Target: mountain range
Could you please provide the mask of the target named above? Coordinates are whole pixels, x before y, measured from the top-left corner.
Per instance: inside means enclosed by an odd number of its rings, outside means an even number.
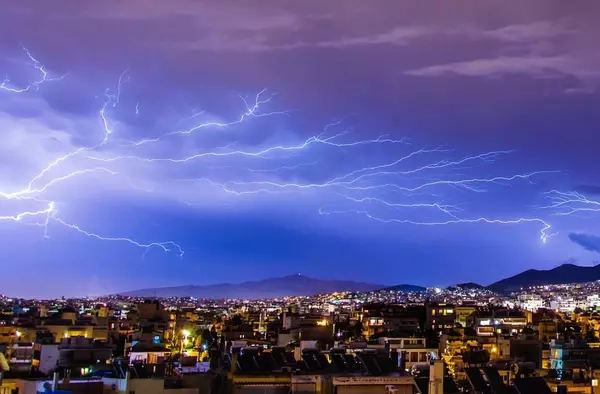
[[[548,270],[542,270],[530,269],[508,278],[503,279],[490,285],[486,288],[499,293],[505,293],[518,290],[525,287],[556,284],[579,283],[595,281],[600,279],[600,264],[593,266],[580,266],[570,263],[566,263]]]
[[[125,296],[144,297],[190,297],[212,299],[237,298],[251,299],[274,298],[288,296],[321,294],[339,291],[366,292],[381,289],[384,285],[350,281],[317,279],[301,275],[292,275],[277,278],[273,278],[257,281],[251,281],[234,284],[230,283],[225,283],[201,286],[193,285],[157,288],[150,288],[120,293]]]
[[[402,285],[398,285],[386,287],[384,288],[380,288],[380,290],[388,291],[392,291],[413,292],[421,292],[426,291],[426,287],[419,286],[415,285],[403,284]]]
[[[339,291],[366,292],[378,290],[392,290],[408,292],[417,292],[426,291],[425,287],[406,284],[392,286],[352,281],[318,279],[300,275],[292,275],[276,278],[238,283],[225,283],[201,286],[193,285],[157,288],[148,288],[120,293],[120,295],[138,297],[190,297],[212,299],[237,298],[251,299],[276,298],[287,296],[324,294]],[[578,283],[600,280],[600,264],[593,266],[578,266],[570,263],[566,263],[552,269],[546,270],[540,270],[530,269],[513,276],[498,281],[486,287],[471,282],[459,284],[452,287],[471,288],[481,289],[486,288],[500,294],[518,290],[526,287],[555,284]]]

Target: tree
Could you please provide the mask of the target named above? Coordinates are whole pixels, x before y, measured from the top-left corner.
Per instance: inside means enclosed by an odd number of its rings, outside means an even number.
[[[598,339],[594,330],[590,327],[588,327],[588,329],[586,333],[586,341],[589,342],[598,342]]]
[[[234,326],[239,326],[243,324],[243,320],[241,316],[237,314],[230,319],[230,324]]]
[[[205,349],[208,349],[212,343],[213,341],[213,337],[209,329],[204,329],[201,336],[201,346],[204,346]]]
[[[352,325],[348,328],[348,333],[350,338],[353,339],[359,339],[362,337],[363,327],[362,323],[363,322],[359,321]]]

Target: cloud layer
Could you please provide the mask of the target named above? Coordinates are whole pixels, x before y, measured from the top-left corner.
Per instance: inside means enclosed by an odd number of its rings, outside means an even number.
[[[587,251],[596,252],[600,253],[600,236],[590,234],[582,233],[569,233],[569,239],[573,242],[582,247]]]

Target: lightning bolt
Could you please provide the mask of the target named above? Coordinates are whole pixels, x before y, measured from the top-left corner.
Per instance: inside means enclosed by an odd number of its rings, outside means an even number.
[[[588,198],[584,194],[574,191],[564,192],[556,190],[553,190],[546,193],[545,197],[550,203],[539,208],[555,210],[551,215],[560,216],[565,216],[572,215],[579,212],[600,212],[600,201]]]
[[[553,234],[549,233],[551,225],[545,221],[539,218],[520,218],[507,220],[495,219],[491,219],[484,217],[465,219],[460,219],[458,218],[450,220],[425,222],[423,221],[416,221],[404,219],[390,218],[381,218],[373,215],[367,211],[355,210],[333,211],[326,211],[320,208],[319,213],[321,215],[344,214],[350,213],[363,215],[371,219],[384,223],[393,223],[408,224],[422,226],[442,226],[454,224],[486,223],[489,224],[509,224],[532,223],[530,222],[538,223],[542,225],[540,232],[540,238],[543,243],[546,243]]]
[[[24,51],[31,62],[32,67],[33,66],[40,76],[38,80],[36,80],[23,87],[18,87],[11,85],[11,82],[9,78],[5,78],[0,85],[0,90],[2,90],[13,93],[23,93],[27,92],[31,90],[38,90],[40,86],[46,82],[62,80],[66,75],[54,78],[49,77],[49,74],[45,67],[31,54],[29,50],[22,46],[23,51]]]
[[[337,147],[349,147],[370,144],[386,144],[405,143],[404,140],[395,140],[379,137],[375,139],[341,143],[336,143],[332,141],[344,134],[342,133],[329,137],[323,138],[322,134],[310,137],[302,143],[294,145],[280,145],[272,146],[256,151],[238,150],[222,152],[210,151],[196,154],[180,158],[151,158],[134,155],[128,155],[104,158],[100,156],[87,156],[88,159],[106,162],[112,162],[124,160],[133,160],[145,162],[160,162],[183,163],[192,161],[198,159],[210,157],[218,157],[241,156],[261,158],[265,158],[266,155],[277,152],[301,151],[312,145],[322,144]]]
[[[197,121],[205,115],[205,111],[199,111],[174,123],[168,130],[150,138],[126,140],[115,153],[114,137],[116,121],[112,120],[113,109],[126,100],[122,95],[123,85],[129,81],[129,68],[119,75],[115,91],[105,90],[105,99],[97,114],[102,124],[101,136],[93,144],[78,147],[50,161],[25,183],[26,187],[20,190],[0,191],[0,198],[40,204],[39,208],[12,215],[0,216],[0,220],[20,222],[44,227],[47,237],[50,223],[56,223],[81,235],[102,241],[127,243],[146,250],[154,248],[183,255],[183,250],[175,241],[143,242],[124,237],[98,235],[60,217],[57,202],[46,196],[51,189],[94,173],[127,177],[126,161],[135,161],[152,170],[154,165],[189,166],[210,173],[205,176],[172,180],[199,184],[203,188],[213,188],[227,195],[258,198],[263,194],[308,194],[325,197],[336,206],[331,209],[319,208],[317,212],[323,216],[342,214],[357,214],[378,222],[420,226],[441,226],[467,224],[513,225],[532,223],[540,225],[540,240],[545,243],[552,236],[550,223],[539,217],[493,218],[478,215],[472,218],[447,196],[455,192],[485,195],[497,187],[509,187],[518,182],[534,182],[537,178],[553,174],[558,171],[540,171],[484,177],[459,174],[457,170],[490,165],[513,152],[509,150],[494,151],[455,158],[451,150],[440,147],[414,149],[408,139],[381,135],[375,138],[353,139],[349,129],[333,134],[334,129],[342,124],[342,120],[328,123],[320,133],[294,143],[265,145],[251,148],[239,147],[236,141],[198,152],[158,157],[148,155],[148,146],[160,144],[171,138],[191,138],[202,130],[227,129],[256,118],[290,115],[291,111],[265,111],[264,107],[270,103],[275,95],[267,95],[264,88],[251,99],[240,95],[243,106],[240,115],[225,121]],[[389,150],[389,154],[369,157],[374,164],[358,166],[359,160],[348,159],[345,171],[325,178],[328,154],[367,150],[374,146],[382,146]],[[581,201],[578,196],[556,192],[550,207],[557,209],[581,209],[594,206],[589,200]],[[8,79],[0,86],[9,93],[25,93],[39,88],[41,84],[51,81],[45,68],[26,50],[41,78],[21,89],[8,86]],[[213,166],[212,161],[217,159],[242,160],[244,165]],[[233,169],[236,175],[223,179],[213,173],[219,169]],[[417,220],[410,217],[410,212],[433,214],[432,220]],[[78,167],[65,173],[66,163]],[[128,180],[133,189],[141,190],[133,181]],[[314,160],[314,155],[323,154],[322,160]],[[135,106],[135,115],[140,114],[138,102]],[[95,163],[100,165],[87,166],[81,163]],[[313,160],[304,160],[308,154]],[[154,189],[142,189],[149,193]]]
[[[35,221],[27,224],[39,225],[44,227],[44,236],[48,238],[48,227],[51,220],[86,236],[105,241],[125,242],[147,250],[154,247],[158,247],[166,252],[176,251],[181,258],[183,251],[179,245],[171,241],[142,243],[126,237],[108,237],[99,235],[83,229],[77,225],[68,223],[57,216],[56,202],[43,199],[43,194],[50,188],[69,179],[95,172],[105,172],[112,175],[117,175],[117,172],[104,167],[98,167],[78,169],[61,176],[57,176],[50,179],[41,186],[34,186],[40,181],[45,178],[48,173],[65,162],[83,152],[96,150],[107,143],[112,132],[106,113],[107,106],[112,105],[114,107],[119,103],[122,85],[126,80],[128,69],[119,76],[116,94],[111,94],[107,91],[105,95],[107,99],[99,112],[103,125],[103,137],[100,142],[90,147],[82,147],[61,156],[52,161],[37,174],[27,182],[27,187],[21,190],[10,192],[0,190],[0,197],[6,200],[27,200],[45,204],[47,208],[31,211],[26,211],[13,215],[6,215],[0,216],[0,220],[7,220],[19,222],[24,222],[26,219],[44,217],[44,222]],[[62,79],[63,77],[53,79],[48,77],[48,72],[44,67],[27,49],[23,48],[36,69],[41,75],[40,79],[22,88],[16,88],[8,85],[8,78],[0,85],[0,89],[12,93],[25,93],[31,90],[37,90],[43,83]]]
[[[245,104],[246,110],[239,118],[228,122],[206,122],[197,124],[187,129],[169,132],[161,135],[155,138],[145,139],[139,140],[133,144],[137,146],[160,141],[168,137],[176,135],[189,135],[205,128],[223,128],[242,123],[245,120],[250,117],[260,117],[278,115],[288,115],[290,111],[283,111],[263,113],[258,112],[259,108],[263,105],[271,101],[273,94],[267,98],[263,99],[261,97],[266,91],[266,87],[255,96],[254,104],[250,106],[245,96],[239,96]],[[201,111],[186,119],[188,120],[203,115],[205,111]]]

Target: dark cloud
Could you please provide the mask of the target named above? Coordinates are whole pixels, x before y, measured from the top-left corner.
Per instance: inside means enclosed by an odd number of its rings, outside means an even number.
[[[596,195],[600,195],[600,186],[598,185],[594,185],[587,184],[583,185],[579,185],[574,188],[575,191],[586,194]]]
[[[569,239],[573,242],[581,246],[586,250],[594,252],[600,252],[600,236],[582,233],[569,233]]]

